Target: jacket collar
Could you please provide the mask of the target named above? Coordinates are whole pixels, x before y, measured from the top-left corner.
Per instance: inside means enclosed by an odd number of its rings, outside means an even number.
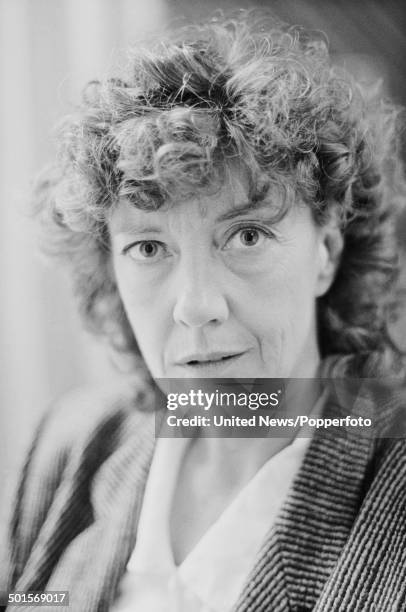
[[[338,559],[346,543],[363,499],[366,477],[373,449],[373,442],[370,436],[360,436],[358,432],[333,428],[326,430],[316,430],[304,460],[276,522],[270,531],[259,554],[256,565],[234,609],[239,612],[251,610],[258,612],[303,612],[314,610],[337,564]],[[332,387],[323,412],[323,417],[342,417],[348,414],[371,416],[371,404],[358,396],[359,384],[352,389],[339,383]]]

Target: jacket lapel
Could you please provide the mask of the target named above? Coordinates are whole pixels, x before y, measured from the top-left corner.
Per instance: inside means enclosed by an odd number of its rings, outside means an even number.
[[[315,433],[304,460],[278,517],[262,547],[255,567],[235,608],[235,612],[293,612],[302,612],[313,610],[347,540],[362,501],[366,476],[372,452],[372,440],[353,432],[330,429],[324,430],[318,429]],[[357,390],[350,390],[350,398],[347,389],[342,390],[333,389],[326,404],[323,416],[344,416],[348,414],[370,415],[370,405],[357,398]],[[348,402],[345,411],[341,406],[344,393]]]

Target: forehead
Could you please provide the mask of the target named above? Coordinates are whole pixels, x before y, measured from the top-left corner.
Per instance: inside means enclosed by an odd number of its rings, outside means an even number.
[[[157,210],[144,210],[131,203],[125,198],[121,198],[111,213],[109,221],[109,228],[112,233],[124,232],[141,228],[145,229],[156,223],[176,223],[180,221],[191,220],[195,217],[215,222],[230,219],[238,215],[246,214],[253,210],[264,210],[277,215],[281,208],[281,197],[273,190],[269,190],[264,198],[253,201],[250,197],[248,181],[243,172],[239,173],[237,169],[230,169],[224,177],[224,182],[218,187],[210,187],[205,191],[201,190],[194,195],[184,200],[168,202]]]

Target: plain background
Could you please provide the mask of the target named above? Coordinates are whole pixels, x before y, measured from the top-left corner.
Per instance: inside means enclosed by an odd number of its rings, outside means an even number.
[[[187,0],[0,0],[0,298],[0,487],[5,501],[0,508],[0,538],[4,534],[6,510],[18,471],[34,428],[41,415],[53,399],[73,387],[88,382],[96,384],[116,375],[111,365],[109,350],[82,332],[69,289],[69,281],[64,271],[45,264],[39,256],[33,224],[27,213],[31,180],[53,155],[52,127],[78,100],[81,88],[89,80],[102,77],[114,67],[121,49],[172,22],[191,21],[212,13],[215,9],[254,6],[270,6],[282,18],[290,22],[322,30],[327,34],[336,61],[347,65],[361,80],[372,81],[380,74],[384,80],[384,87],[398,103],[406,103],[406,32],[403,0],[392,1],[286,0],[264,2]],[[406,222],[398,230],[406,246]],[[396,333],[404,335],[401,324]]]

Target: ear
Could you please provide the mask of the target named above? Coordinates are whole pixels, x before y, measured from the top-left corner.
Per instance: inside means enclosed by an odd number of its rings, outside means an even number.
[[[316,296],[319,297],[327,293],[333,282],[340,262],[344,244],[343,236],[337,219],[331,218],[326,224],[319,228],[318,260],[319,258],[318,274],[316,286]]]

